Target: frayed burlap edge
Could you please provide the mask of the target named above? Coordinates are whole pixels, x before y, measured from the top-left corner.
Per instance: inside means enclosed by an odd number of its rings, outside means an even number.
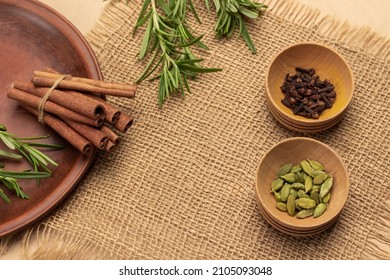
[[[368,236],[365,249],[362,253],[361,259],[385,259],[389,260],[390,258],[390,200],[386,200],[384,204],[379,211],[378,217],[376,221],[375,225]]]
[[[390,39],[383,36],[373,31],[369,26],[355,27],[350,25],[347,21],[343,21],[327,15],[322,15],[319,10],[310,8],[303,5],[292,0],[264,0],[262,2],[269,6],[266,13],[271,13],[284,19],[295,23],[298,25],[308,27],[321,34],[325,37],[339,41],[342,45],[356,51],[361,51],[369,54],[381,59],[386,60],[390,60]],[[124,22],[133,15],[138,16],[135,2],[130,2],[126,5],[121,0],[114,0],[109,3],[104,12],[92,30],[92,31],[85,35],[95,52],[99,52],[114,33]],[[130,24],[128,28],[133,28]]]
[[[0,240],[0,256],[6,254],[10,250],[17,246],[19,254],[18,257],[24,260],[84,260],[111,259],[110,255],[100,247],[86,240],[79,240],[66,234],[58,232],[43,224],[35,226],[20,234],[13,235]]]
[[[319,10],[310,8],[291,0],[267,0],[261,1],[269,6],[267,12],[299,25],[311,28],[328,39],[337,41],[342,46],[355,51],[361,51],[384,61],[390,60],[390,40],[374,32],[368,27],[353,27],[346,21],[342,21],[331,16],[323,16]],[[22,242],[22,259],[29,259],[78,260],[85,259],[109,259],[113,257],[100,247],[85,240],[79,240],[76,236],[72,237],[64,233],[57,232],[44,223],[29,229],[24,233],[0,239],[0,256],[6,254],[18,241]],[[102,15],[92,30],[85,36],[97,55],[104,47],[106,43],[126,21],[133,16],[137,16],[137,5],[132,2],[126,5],[119,0],[115,0],[108,3]],[[366,246],[362,252],[361,259],[390,259],[390,200],[386,200],[367,238]]]
[[[335,40],[340,43],[340,45],[356,51],[360,51],[374,56],[385,61],[390,60],[390,39],[383,36],[375,32],[368,26],[357,27],[353,26],[347,21],[343,21],[327,15],[322,15],[320,11],[316,9],[309,8],[299,3],[290,0],[286,1],[280,0],[268,0],[263,1],[269,6],[268,12],[281,17],[281,18],[312,29],[330,40]]]

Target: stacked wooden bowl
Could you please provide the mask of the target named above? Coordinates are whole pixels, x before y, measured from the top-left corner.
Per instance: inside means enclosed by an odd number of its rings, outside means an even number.
[[[327,145],[314,139],[302,137],[296,137],[282,141],[274,146],[264,155],[257,168],[256,177],[255,195],[260,213],[269,224],[276,229],[286,234],[298,237],[303,237],[318,234],[332,227],[340,217],[343,208],[347,200],[349,189],[349,180],[348,173],[342,159],[338,156],[336,152]],[[329,174],[333,175],[333,186],[331,190],[331,197],[326,210],[321,216],[315,218],[312,216],[304,219],[300,219],[295,216],[291,216],[286,212],[280,211],[276,206],[274,195],[271,191],[271,186],[280,167],[287,163],[297,164],[304,159],[313,159],[322,163]]]
[[[329,129],[339,122],[343,117],[352,99],[354,88],[354,79],[350,68],[344,58],[335,51],[328,47],[317,43],[298,43],[285,48],[276,55],[271,62],[266,74],[266,92],[265,97],[270,111],[277,121],[289,129],[300,132],[311,133],[315,133]],[[291,109],[285,106],[281,101],[284,97],[281,87],[287,74],[294,75],[296,67],[309,68],[315,69],[316,73],[320,78],[330,80],[334,86],[337,94],[335,101],[332,107],[323,111],[319,118],[315,119],[293,114]]]

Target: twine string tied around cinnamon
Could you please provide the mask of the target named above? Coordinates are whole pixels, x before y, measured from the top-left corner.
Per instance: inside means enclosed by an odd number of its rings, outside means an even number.
[[[44,122],[44,108],[45,104],[48,100],[51,94],[63,80],[70,76],[69,74],[66,74],[62,75],[57,79],[53,85],[45,94],[42,98],[41,101],[38,106],[39,115],[38,117],[38,121],[43,124]]]

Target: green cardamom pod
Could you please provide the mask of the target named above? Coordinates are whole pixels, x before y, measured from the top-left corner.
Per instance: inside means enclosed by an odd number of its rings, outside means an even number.
[[[318,161],[316,160],[309,159],[308,161],[311,166],[314,170],[318,170],[322,171],[325,170],[324,165]]]
[[[326,173],[323,171],[317,170],[313,170],[309,175],[313,178],[314,178],[318,175]]]
[[[311,191],[318,190],[319,191],[321,187],[321,185],[317,185],[313,184],[312,189]]]
[[[295,174],[293,173],[288,173],[280,177],[283,179],[287,182],[290,183],[294,183],[295,181]]]
[[[286,203],[280,202],[279,201],[276,205],[276,206],[280,211],[287,212],[287,207]]]
[[[325,211],[327,207],[328,206],[324,203],[319,203],[321,204],[318,204],[314,210],[314,212],[313,217],[316,218],[322,215]]]
[[[333,185],[333,178],[334,177],[330,176],[322,183],[320,191],[320,197],[323,198],[329,193]]]
[[[298,198],[309,198],[309,195],[303,190],[298,190],[297,194],[298,196]]]
[[[329,203],[331,196],[331,192],[328,192],[328,194],[324,196],[322,200],[323,200],[323,203],[327,203],[325,204]]]
[[[310,198],[314,200],[318,206],[319,202],[320,204],[319,189],[314,189],[316,190],[312,190],[310,194]]]
[[[283,165],[279,170],[278,169],[277,176],[280,177],[286,174],[290,173],[292,166],[292,164],[287,164]]]
[[[313,216],[314,212],[314,211],[313,207],[312,209],[304,209],[298,212],[296,216],[298,218],[303,219],[308,217]]]
[[[286,202],[288,197],[290,194],[291,185],[287,183],[285,183],[281,189],[280,194],[280,198],[282,202]]]
[[[296,166],[292,166],[290,173],[295,173],[303,171],[302,170],[301,166],[299,165],[294,165]]]
[[[304,176],[305,173],[302,171],[295,173],[295,182],[301,183],[304,184],[305,177]]]
[[[313,181],[312,177],[308,176],[306,176],[304,185],[305,187],[305,192],[307,193],[311,190],[313,185]]]
[[[300,163],[300,165],[305,173],[309,175],[313,170],[313,169],[309,162],[307,161],[309,160],[302,160]]]
[[[308,209],[313,208],[316,206],[316,202],[313,199],[309,198],[298,198],[296,201],[298,205],[299,206],[304,209]]]
[[[286,207],[287,207],[287,211],[290,216],[294,216],[295,212],[295,199],[292,195],[288,195],[290,196],[288,197]]]
[[[329,176],[325,173],[321,174],[320,174],[314,177],[313,182],[315,184],[322,184],[328,177]]]
[[[290,196],[291,194],[294,198],[295,200],[297,198],[298,194],[297,190],[296,190],[292,188],[290,188]]]
[[[271,191],[274,192],[279,190],[284,184],[284,180],[282,178],[278,178],[274,180],[271,186]]]
[[[297,211],[299,211],[303,210],[302,207],[301,208],[298,204],[296,199],[295,202],[295,207]]]
[[[305,188],[304,184],[300,183],[294,183],[290,186],[294,189],[297,190],[304,190]]]
[[[281,202],[281,197],[280,192],[276,192],[275,190],[274,195],[274,197],[276,202]]]

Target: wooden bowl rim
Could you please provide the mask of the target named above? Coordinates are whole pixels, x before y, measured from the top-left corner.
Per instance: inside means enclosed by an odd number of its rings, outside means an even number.
[[[327,230],[336,224],[339,219],[341,215],[341,213],[333,218],[333,219],[329,221],[329,223],[323,225],[323,226],[309,230],[299,230],[291,229],[282,225],[279,224],[278,221],[273,220],[261,206],[260,204],[259,206],[259,211],[264,220],[275,229],[285,234],[296,237],[308,237],[319,234]]]
[[[269,109],[271,113],[278,122],[287,128],[294,131],[308,133],[312,134],[315,133],[321,132],[329,129],[336,125],[342,120],[343,116],[343,115],[329,123],[323,124],[322,126],[316,127],[318,126],[305,127],[290,123],[277,113],[277,111],[271,107],[269,107]]]
[[[301,41],[287,46],[283,48],[272,57],[271,61],[268,66],[265,75],[265,87],[266,101],[272,103],[273,107],[279,112],[294,123],[308,127],[314,124],[319,125],[326,123],[338,117],[344,113],[348,108],[352,101],[354,93],[355,87],[355,82],[352,70],[345,58],[338,52],[333,48],[327,45],[320,43],[309,41]],[[276,105],[276,101],[274,100],[269,87],[269,76],[271,68],[277,59],[285,52],[292,48],[303,46],[308,46],[306,45],[313,46],[323,48],[333,53],[342,61],[348,72],[350,76],[351,80],[351,94],[349,94],[347,101],[341,108],[337,113],[331,115],[326,118],[312,119],[297,115],[292,114],[287,114],[283,111],[278,109]]]

